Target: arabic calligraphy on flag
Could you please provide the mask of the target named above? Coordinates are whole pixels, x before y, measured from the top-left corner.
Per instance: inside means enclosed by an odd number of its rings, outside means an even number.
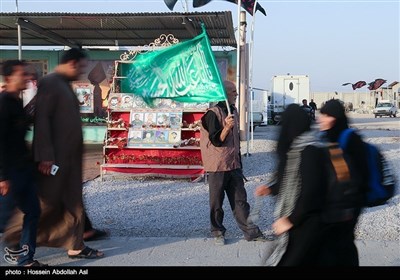
[[[225,91],[215,59],[205,30],[203,26],[203,33],[192,39],[163,49],[140,54],[135,59],[132,63],[119,63],[121,76],[126,77],[120,80],[121,92],[139,95],[151,107],[155,98],[168,98],[178,102],[199,103],[221,101],[226,99]]]

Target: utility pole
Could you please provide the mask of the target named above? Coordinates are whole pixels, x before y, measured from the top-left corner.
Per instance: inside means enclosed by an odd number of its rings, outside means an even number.
[[[21,60],[22,60],[22,44],[21,40],[22,42],[21,35],[21,27],[18,23],[17,26],[18,42],[18,59]],[[18,0],[15,0],[16,4],[16,11],[18,14],[19,10],[18,5]]]
[[[240,140],[243,141],[247,139],[247,118],[248,106],[247,98],[248,100],[247,78],[248,72],[246,71],[247,67],[246,68],[247,63],[246,54],[247,54],[246,49],[246,28],[247,24],[246,19],[246,14],[245,10],[240,12],[239,33],[239,44],[238,55],[240,51],[240,59],[238,68],[240,72],[239,79],[239,86],[238,84],[239,92],[239,108],[240,120],[239,124],[240,134]]]

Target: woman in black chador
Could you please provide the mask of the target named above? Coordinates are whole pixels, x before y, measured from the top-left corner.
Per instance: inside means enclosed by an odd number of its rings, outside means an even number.
[[[325,195],[326,178],[323,167],[326,158],[323,150],[317,143],[316,131],[310,129],[311,121],[307,113],[298,104],[290,104],[282,115],[282,124],[277,146],[278,168],[276,183],[270,186],[262,185],[256,189],[255,195],[259,196],[272,194],[277,196],[274,214],[275,218],[272,228],[277,236],[276,245],[266,256],[265,266],[303,266],[316,264],[315,253],[318,247],[318,239],[321,228],[320,218]]]

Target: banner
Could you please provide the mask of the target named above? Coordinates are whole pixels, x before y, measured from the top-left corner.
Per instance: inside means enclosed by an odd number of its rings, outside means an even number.
[[[241,7],[245,9],[246,11],[252,15],[253,15],[254,6],[255,2],[255,0],[241,0]],[[257,3],[256,7],[256,11],[259,11],[266,16],[266,13],[263,7],[258,3]],[[233,3],[237,5],[238,0],[224,0]]]
[[[253,15],[255,0],[241,0],[241,7],[245,9],[246,11],[252,15]],[[193,7],[196,8],[201,7],[207,4],[213,0],[193,0]],[[164,0],[165,3],[168,8],[172,11],[177,1],[178,0]],[[259,11],[266,16],[266,13],[263,7],[258,3],[257,3],[256,7],[256,11]],[[237,0],[224,0],[233,3],[237,5]]]
[[[155,98],[167,98],[179,102],[197,103],[221,101],[226,100],[226,96],[223,83],[204,27],[203,28],[203,33],[192,39],[163,49],[140,54],[132,61],[128,63],[119,63],[120,76],[123,76],[120,83],[122,93],[140,96],[151,107]]]
[[[376,80],[370,83],[369,84],[368,89],[371,90],[375,90],[382,86],[385,82],[386,84],[386,80],[382,79],[374,79]]]
[[[359,81],[354,84],[352,84],[353,91],[354,90],[360,88],[366,85],[366,82],[364,81]]]

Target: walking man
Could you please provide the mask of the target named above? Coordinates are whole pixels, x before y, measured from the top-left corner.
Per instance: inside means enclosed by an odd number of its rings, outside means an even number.
[[[88,61],[86,53],[79,49],[70,49],[63,54],[59,65],[55,68],[54,72],[39,80],[35,112],[35,120],[33,146],[34,160],[38,163],[39,177],[38,175],[39,194],[42,204],[42,214],[39,222],[37,242],[39,246],[58,247],[63,247],[68,250],[68,257],[73,258],[100,258],[104,253],[86,246],[83,241],[85,217],[82,194],[82,169],[83,139],[79,106],[79,101],[72,88],[70,82],[77,80],[85,71]],[[6,238],[12,238],[18,235],[15,226],[6,232]],[[52,172],[54,165],[58,166],[58,172]]]
[[[33,174],[33,162],[25,140],[25,135],[29,126],[29,120],[23,108],[23,102],[20,97],[21,91],[26,89],[29,77],[26,71],[26,66],[25,62],[17,60],[8,60],[3,63],[2,71],[5,83],[5,89],[0,95],[0,233],[4,231],[16,207],[22,212],[21,236],[13,242],[6,242],[4,259],[10,263],[17,262],[18,265],[30,267],[46,266],[33,258],[35,253],[36,247],[37,227],[40,215],[40,208],[35,181]]]

